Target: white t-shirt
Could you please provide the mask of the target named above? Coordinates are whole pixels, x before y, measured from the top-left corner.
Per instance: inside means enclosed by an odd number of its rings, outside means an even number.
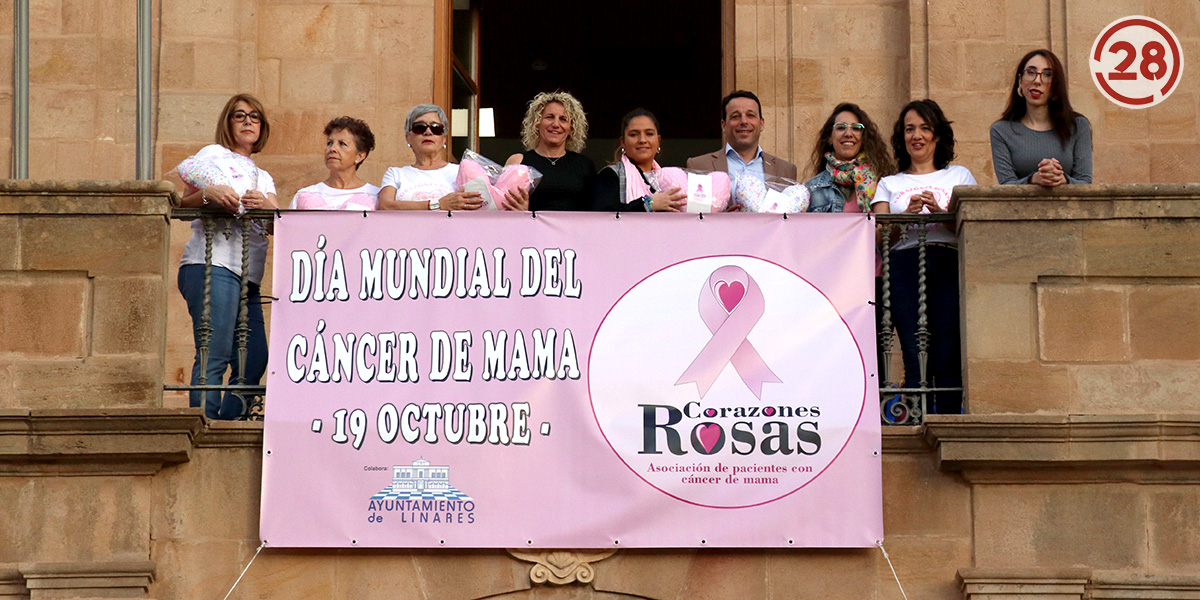
[[[967,168],[956,165],[952,165],[932,173],[916,175],[902,173],[885,177],[879,181],[872,205],[882,202],[888,202],[890,213],[903,213],[907,208],[913,196],[925,191],[932,191],[939,207],[946,209],[950,203],[952,188],[957,185],[976,185],[976,180]],[[931,224],[927,230],[926,241],[957,245],[957,237],[945,225]],[[899,250],[917,247],[918,242],[915,225],[910,230],[907,240],[896,244],[892,249]],[[921,213],[929,213],[927,206]]]
[[[333,188],[321,182],[304,188],[296,192],[288,208],[293,209],[320,210],[373,210],[377,209],[379,187],[368,183],[360,187],[352,189],[343,189]]]
[[[396,200],[413,201],[430,201],[442,198],[446,195],[455,191],[454,185],[458,172],[459,165],[452,163],[435,170],[421,170],[413,166],[395,167],[388,168],[383,178],[381,187],[391,186],[397,189]]]
[[[214,144],[202,148],[193,158],[206,162],[220,171],[230,185],[240,196],[251,189],[256,189],[264,194],[276,194],[276,188],[272,177],[264,170],[256,166],[251,159],[234,153],[220,145]],[[243,232],[240,221],[234,220],[230,235],[226,238],[224,225],[219,220],[214,227],[212,257],[213,265],[223,267],[238,275],[242,276],[242,238]],[[249,254],[248,275],[251,281],[260,284],[263,276],[268,242],[261,231],[251,230],[249,234]],[[180,265],[205,264],[205,238],[202,218],[191,222],[192,235],[185,246]]]

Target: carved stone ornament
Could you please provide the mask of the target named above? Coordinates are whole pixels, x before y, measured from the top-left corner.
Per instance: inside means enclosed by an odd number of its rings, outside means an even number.
[[[530,578],[534,584],[545,584],[564,585],[576,582],[587,584],[595,579],[595,571],[591,563],[598,562],[615,554],[617,550],[569,551],[562,550],[542,551],[525,551],[509,549],[508,553],[519,560],[534,563],[530,570]]]

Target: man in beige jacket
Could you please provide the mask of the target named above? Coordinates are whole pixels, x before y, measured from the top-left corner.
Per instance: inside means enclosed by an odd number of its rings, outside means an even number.
[[[731,93],[722,100],[722,118],[721,125],[726,146],[721,150],[687,159],[687,168],[708,171],[722,171],[728,173],[732,182],[745,172],[761,178],[765,175],[780,176],[794,180],[798,179],[796,165],[763,151],[758,143],[765,124],[758,98],[751,91],[739,90]]]

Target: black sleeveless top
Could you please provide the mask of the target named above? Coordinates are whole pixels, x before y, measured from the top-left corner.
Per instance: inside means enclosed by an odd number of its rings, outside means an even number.
[[[533,150],[522,152],[522,163],[538,170],[542,174],[542,178],[530,198],[530,210],[536,211],[553,210],[567,210],[580,211],[589,210],[591,202],[593,181],[596,173],[596,169],[592,160],[581,154],[569,151],[553,163]]]

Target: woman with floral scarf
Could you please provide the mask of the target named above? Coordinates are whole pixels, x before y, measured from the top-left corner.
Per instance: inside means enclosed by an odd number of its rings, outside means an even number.
[[[869,212],[878,180],[896,172],[886,144],[868,115],[857,104],[843,103],[836,106],[824,124],[818,136],[812,155],[811,170],[814,176],[806,182],[811,198],[808,212]]]

